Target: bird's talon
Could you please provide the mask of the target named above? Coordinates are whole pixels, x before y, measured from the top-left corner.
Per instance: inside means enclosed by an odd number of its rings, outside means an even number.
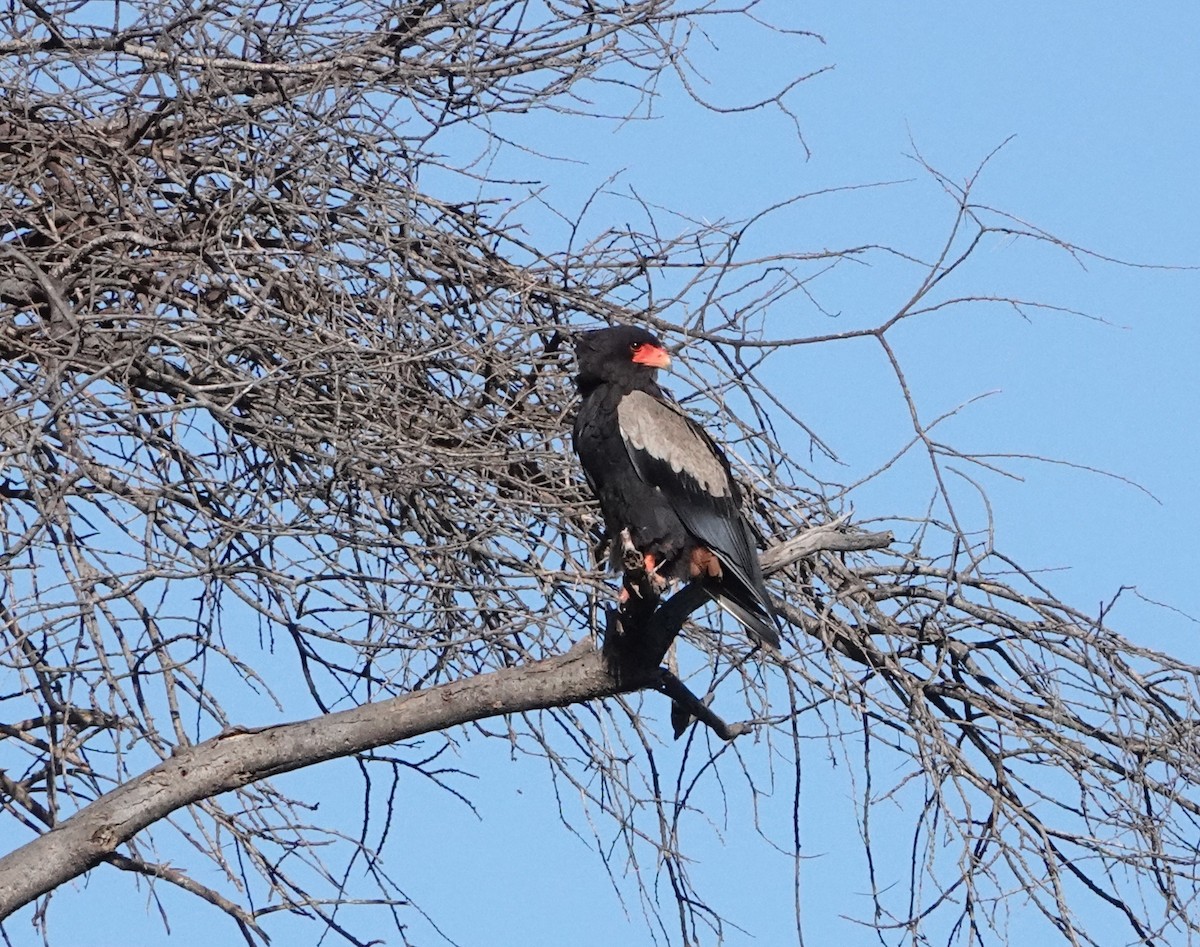
[[[666,589],[668,585],[668,580],[657,573],[662,565],[653,554],[646,554],[643,558],[643,569],[651,585],[656,591],[660,593]]]

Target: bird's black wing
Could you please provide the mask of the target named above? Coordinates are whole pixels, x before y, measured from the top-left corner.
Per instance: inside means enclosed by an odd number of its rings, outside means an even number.
[[[740,563],[753,555],[741,523],[737,492],[724,456],[704,431],[672,405],[643,391],[635,390],[623,396],[618,405],[618,425],[628,454],[641,479],[663,491],[686,526],[697,538]]]
[[[731,595],[729,601],[717,600],[761,638],[777,643],[777,633],[760,619],[773,614],[749,530],[741,514],[739,493],[724,454],[701,427],[672,405],[644,391],[634,390],[620,399],[617,412],[620,432],[631,460],[640,477],[661,490],[684,525],[702,544],[714,551],[750,597],[750,601],[738,600],[743,596]]]

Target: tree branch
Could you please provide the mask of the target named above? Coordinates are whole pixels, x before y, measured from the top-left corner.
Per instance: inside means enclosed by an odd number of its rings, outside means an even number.
[[[666,693],[728,740],[742,731],[726,725],[658,664],[685,621],[708,598],[699,586],[689,585],[656,609],[637,635],[613,634],[618,612],[611,608],[603,651],[575,647],[565,654],[456,681],[371,704],[291,723],[251,730],[232,730],[197,745],[178,750],[171,758],[96,800],[40,837],[0,859],[0,921],[33,900],[106,860],[141,830],[181,808],[266,778],[490,717],[548,709],[650,688]],[[860,546],[866,539],[879,544],[889,534],[856,534],[837,525],[816,527],[764,554],[764,570],[773,572],[817,551]]]
[[[46,833],[0,860],[0,919],[103,861],[138,832],[180,808],[261,779],[492,716],[546,709],[653,686],[656,675],[616,682],[598,652],[574,651],[516,668],[504,669],[353,709],[253,731],[232,731],[179,751],[174,756],[90,804]]]

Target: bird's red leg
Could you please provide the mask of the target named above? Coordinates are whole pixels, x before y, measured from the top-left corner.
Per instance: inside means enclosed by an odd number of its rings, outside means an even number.
[[[666,589],[668,583],[666,579],[658,575],[657,570],[661,565],[653,554],[648,553],[643,556],[645,571],[654,588],[660,592]]]

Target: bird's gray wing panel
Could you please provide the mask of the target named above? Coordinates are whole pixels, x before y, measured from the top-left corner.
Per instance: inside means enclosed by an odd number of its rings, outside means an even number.
[[[665,490],[672,488],[702,495],[718,501],[722,499],[732,501],[735,495],[727,465],[715,445],[703,430],[672,406],[647,393],[635,390],[624,396],[618,406],[618,424],[631,457],[642,478]]]

